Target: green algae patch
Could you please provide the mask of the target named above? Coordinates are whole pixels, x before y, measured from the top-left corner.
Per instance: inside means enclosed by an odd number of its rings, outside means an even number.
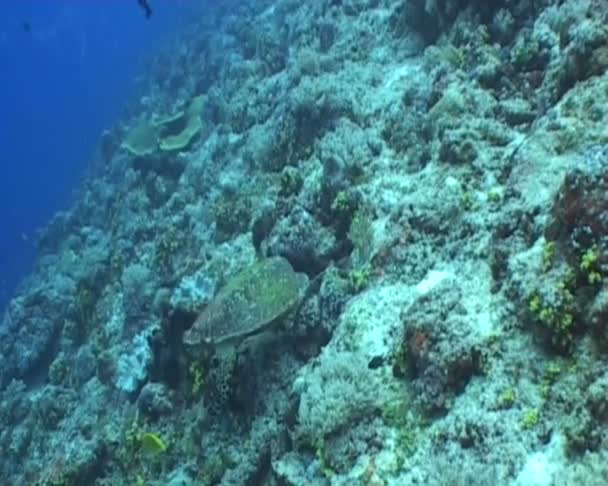
[[[160,150],[165,151],[174,151],[181,150],[189,146],[195,137],[202,130],[202,123],[199,115],[188,117],[185,127],[178,133],[174,135],[168,135],[164,138],[160,140],[159,145]]]
[[[133,155],[140,157],[153,154],[158,147],[159,127],[142,120],[130,130],[121,147],[123,147]]]
[[[171,152],[186,149],[202,130],[203,126],[200,116],[204,103],[204,98],[202,95],[193,98],[185,109],[181,109],[174,113],[155,120],[142,120],[131,128],[121,146],[136,157],[143,157],[154,154],[158,151]]]
[[[208,344],[216,346],[226,344],[237,344],[246,338],[269,329],[300,302],[308,285],[308,279],[305,274],[295,273],[288,261],[281,257],[272,257],[255,263],[245,269],[232,278],[201,313],[193,325],[184,335],[184,344],[194,347],[204,344]]]
[[[180,110],[175,113],[167,116],[163,118],[158,119],[154,121],[154,124],[159,127],[165,127],[169,129],[175,124],[178,124],[183,119],[185,115],[183,110]]]
[[[193,98],[190,103],[186,112],[186,114],[189,118],[195,116],[200,117],[201,112],[204,106],[204,95],[200,95]]]

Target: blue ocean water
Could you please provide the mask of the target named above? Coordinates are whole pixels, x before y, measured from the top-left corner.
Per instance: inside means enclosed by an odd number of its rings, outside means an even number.
[[[0,132],[0,310],[4,307],[21,278],[29,271],[35,254],[35,233],[56,211],[68,206],[71,196],[90,163],[101,132],[116,120],[125,104],[137,88],[136,78],[142,74],[146,57],[155,53],[156,48],[192,17],[203,5],[199,2],[171,0],[150,0],[154,15],[147,20],[136,0],[83,1],[71,0],[5,0],[0,5]]]

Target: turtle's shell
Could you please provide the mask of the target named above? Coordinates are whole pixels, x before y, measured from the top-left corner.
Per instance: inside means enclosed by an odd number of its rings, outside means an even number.
[[[282,257],[272,257],[257,262],[243,270],[231,279],[227,283],[201,313],[192,326],[184,335],[184,345],[195,346],[205,343],[216,345],[231,341],[240,341],[246,337],[266,330],[270,325],[300,302],[308,285],[308,278],[303,274],[294,272],[288,261]]]

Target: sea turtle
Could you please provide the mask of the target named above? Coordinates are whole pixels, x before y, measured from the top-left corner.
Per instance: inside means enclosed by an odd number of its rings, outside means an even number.
[[[226,284],[200,314],[190,329],[185,332],[183,339],[184,344],[192,350],[202,346],[211,346],[217,351],[219,347],[236,347],[244,340],[249,337],[271,329],[302,300],[308,287],[308,277],[304,274],[295,272],[287,260],[282,257],[276,256],[261,260],[249,266],[229,280]]]

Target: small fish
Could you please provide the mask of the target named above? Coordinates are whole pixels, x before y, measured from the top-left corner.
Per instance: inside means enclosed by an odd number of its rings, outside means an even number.
[[[31,26],[30,22],[26,21],[23,21],[21,25],[22,28],[24,32],[29,33],[31,32]]]
[[[160,436],[154,433],[150,432],[145,432],[140,437],[141,447],[144,451],[153,455],[159,454],[164,452],[168,449],[166,443],[162,440]]]
[[[148,0],[138,0],[138,3],[144,11],[146,18],[148,19],[150,18],[152,14],[152,10],[148,2]]]

